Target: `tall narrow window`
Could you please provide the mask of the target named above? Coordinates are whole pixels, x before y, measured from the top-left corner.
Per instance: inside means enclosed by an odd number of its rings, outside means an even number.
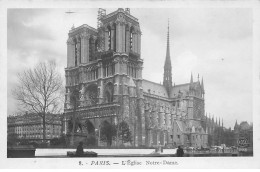
[[[125,53],[127,51],[127,47],[128,35],[129,28],[128,27],[130,26],[126,25],[125,28]]]
[[[92,61],[92,38],[90,38],[89,41],[89,60]]]
[[[78,51],[79,64],[81,64],[81,47],[82,49],[81,45],[81,41],[80,39],[77,45],[78,45],[77,51]]]
[[[73,44],[75,45],[74,49],[75,47],[75,66],[77,66],[77,51],[78,53],[77,47],[77,43]]]
[[[116,74],[115,73],[115,64],[112,64],[112,75]]]
[[[99,51],[98,50],[98,40],[96,40],[95,43],[95,52]]]
[[[103,71],[102,69],[103,73],[103,77],[105,77],[105,67],[103,65]]]
[[[96,69],[96,79],[98,79],[98,69]]]
[[[114,48],[113,46],[115,52],[116,50],[116,34],[117,32],[116,25],[115,22],[113,26],[114,28],[114,40],[113,38]]]
[[[108,26],[108,49],[111,50],[111,40],[112,36],[111,32],[111,28],[112,27]]]
[[[133,50],[133,30],[134,30],[132,26],[130,29],[130,50]]]
[[[106,69],[107,71],[107,76],[109,76],[108,69],[109,65],[108,64]]]

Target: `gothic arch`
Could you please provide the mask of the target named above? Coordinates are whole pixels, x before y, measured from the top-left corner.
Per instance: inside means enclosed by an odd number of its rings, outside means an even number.
[[[95,135],[95,128],[91,121],[87,119],[85,122],[85,126],[89,135]]]
[[[133,140],[132,132],[131,131],[130,127],[126,121],[123,121],[119,123],[118,130],[118,135],[120,139],[121,139],[123,143],[125,143],[129,142],[131,144]]]
[[[130,27],[128,23],[125,25],[125,51],[128,52],[130,48],[129,45],[130,47],[129,41],[130,43],[129,39],[130,41]]]
[[[95,41],[92,35],[89,39],[89,57],[90,61],[94,60],[94,56],[95,46]]]
[[[111,146],[112,145],[112,141],[114,136],[116,132],[115,133],[115,129],[111,123],[110,123],[106,120],[105,120],[101,123],[100,128],[100,137],[101,141],[102,141],[107,143],[107,146]]]
[[[104,91],[104,103],[109,103],[113,102],[113,95],[114,89],[113,84],[114,83],[110,82],[106,84]]]
[[[93,84],[89,85],[86,89],[86,93],[87,101],[88,99],[90,105],[94,105],[98,103],[98,88],[96,84]]]
[[[95,41],[95,52],[97,52],[98,51],[99,41],[97,38]]]
[[[113,41],[112,41],[114,45],[113,46],[113,50],[116,51],[116,35],[117,31],[116,27],[116,23],[113,23],[112,27],[114,31],[114,37],[112,37]]]

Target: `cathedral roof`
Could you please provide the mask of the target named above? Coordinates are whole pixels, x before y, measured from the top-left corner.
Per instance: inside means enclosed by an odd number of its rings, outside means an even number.
[[[155,95],[167,98],[177,98],[178,96],[183,97],[187,96],[188,95],[191,88],[197,90],[201,88],[199,81],[195,82],[191,83],[193,84],[188,83],[177,85],[172,86],[170,91],[170,95],[168,95],[166,88],[164,85],[150,81],[144,79],[143,82],[143,90],[145,93],[149,93]],[[191,86],[192,84],[192,88]]]
[[[183,121],[176,120],[176,122],[178,126],[182,133],[183,132],[185,131],[185,125]]]
[[[154,94],[155,95],[168,98],[168,94],[165,87],[162,85],[161,84],[146,80],[143,80],[142,84],[143,88],[143,91],[146,93]]]
[[[169,98],[174,98],[179,96],[177,95],[181,95],[181,97],[188,95],[189,92],[191,88],[195,89],[196,90],[200,90],[201,86],[198,80],[197,82],[187,83],[178,85],[174,85],[171,89],[170,96]]]
[[[171,98],[177,97],[179,94],[180,91],[182,94],[187,94],[188,90],[189,92],[190,83],[187,83],[185,84],[176,85],[171,88],[170,97]]]

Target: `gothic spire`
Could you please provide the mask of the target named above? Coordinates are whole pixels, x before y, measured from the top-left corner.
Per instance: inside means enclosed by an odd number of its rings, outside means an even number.
[[[169,56],[170,58],[170,52],[169,47],[170,49],[169,44],[169,18],[168,20],[168,24],[167,37],[167,52],[166,56]]]
[[[170,48],[169,33],[169,20],[168,18],[168,23],[167,38],[167,45],[166,56],[164,68],[166,68],[171,69],[171,65],[170,52]]]
[[[237,130],[238,126],[237,119],[234,127],[234,130]]]
[[[170,91],[172,86],[172,69],[170,55],[170,51],[169,34],[169,20],[168,18],[168,23],[167,40],[167,44],[166,55],[164,69],[164,74],[163,85],[165,86],[168,93],[168,95],[170,95]]]

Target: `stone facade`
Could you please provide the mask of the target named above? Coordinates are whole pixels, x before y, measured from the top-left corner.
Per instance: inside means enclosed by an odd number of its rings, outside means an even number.
[[[7,130],[8,136],[17,136],[17,139],[25,139],[33,141],[42,141],[43,137],[43,130],[42,117],[41,117],[37,114],[32,113],[28,113],[28,114],[9,116],[8,115],[7,122]],[[51,139],[60,137],[62,133],[62,115],[56,114],[46,114],[45,118],[46,120],[46,139],[49,140]]]
[[[65,69],[66,77],[65,117],[66,133],[72,133],[71,123],[75,118],[76,124],[75,132],[98,138],[98,145],[103,145],[102,133],[105,126],[120,126],[123,122],[127,126],[131,134],[131,140],[126,144],[123,140],[124,135],[118,135],[120,128],[117,128],[116,136],[111,136],[113,141],[111,145],[127,144],[133,146],[146,146],[148,147],[161,145],[168,146],[175,146],[179,145],[199,147],[203,146],[207,146],[207,137],[205,121],[204,108],[204,89],[203,80],[194,82],[192,75],[189,83],[172,86],[172,82],[169,43],[169,33],[168,31],[167,50],[164,71],[164,80],[163,85],[142,79],[143,61],[140,56],[141,48],[141,32],[138,20],[130,14],[130,10],[119,9],[107,15],[103,14],[100,18],[99,28],[95,29],[85,24],[77,28],[73,28],[69,31],[67,45],[67,68]]]

